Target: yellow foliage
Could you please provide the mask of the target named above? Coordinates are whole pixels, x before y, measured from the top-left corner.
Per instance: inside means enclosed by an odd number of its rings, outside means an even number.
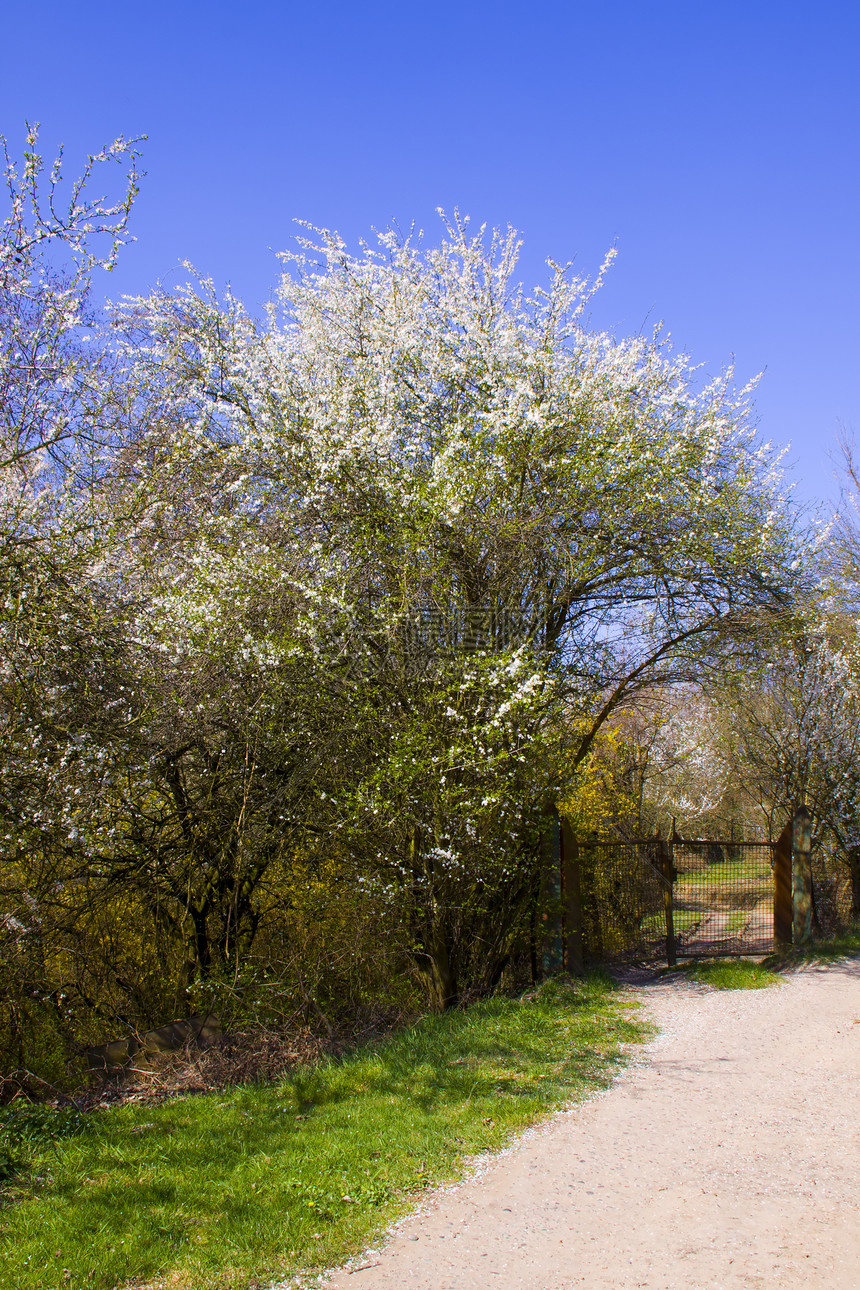
[[[604,834],[612,827],[631,829],[637,821],[639,808],[638,797],[627,772],[630,764],[629,742],[618,727],[605,727],[597,736],[589,753],[564,784],[558,808],[570,823],[575,833],[582,837]]]

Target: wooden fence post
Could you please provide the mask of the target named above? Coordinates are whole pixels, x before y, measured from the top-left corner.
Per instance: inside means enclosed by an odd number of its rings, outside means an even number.
[[[811,937],[812,928],[811,828],[812,818],[809,809],[802,805],[794,814],[792,834],[792,942],[797,945],[805,944]]]
[[[675,967],[677,962],[676,942],[674,932],[674,890],[673,885],[675,872],[673,861],[673,841],[663,843],[658,825],[655,831],[656,850],[658,863],[657,867],[663,876],[663,893],[666,929],[666,945],[667,963],[670,968]]]
[[[678,870],[675,864],[675,846],[683,843],[683,838],[677,831],[675,818],[673,816],[671,832],[668,839],[666,876],[670,884],[668,895],[667,922],[667,942],[671,934],[671,957],[666,956],[670,966],[675,966],[677,961],[677,941],[674,930],[674,885],[678,878]]]
[[[789,819],[774,846],[773,858],[774,916],[774,943],[776,947],[790,945],[792,941],[793,917],[792,894],[792,860],[793,820]]]
[[[584,967],[582,924],[581,885],[578,844],[574,838],[572,829],[568,821],[563,820],[561,834],[564,913],[563,921],[565,969],[572,975],[582,976]]]

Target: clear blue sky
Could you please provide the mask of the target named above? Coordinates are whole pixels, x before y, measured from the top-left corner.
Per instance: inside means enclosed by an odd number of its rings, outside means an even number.
[[[0,129],[19,152],[25,118],[42,120],[45,150],[64,140],[71,163],[119,133],[147,133],[145,181],[133,224],[138,238],[110,283],[112,294],[144,289],[159,277],[175,282],[180,258],[234,288],[254,310],[268,296],[278,272],[274,252],[290,244],[296,217],[338,229],[349,241],[393,220],[437,234],[436,206],[458,207],[479,222],[516,225],[524,235],[523,278],[533,284],[549,255],[592,271],[613,242],[620,256],[593,310],[594,324],[631,332],[664,320],[675,342],[713,372],[734,356],[740,380],[767,369],[757,399],[762,433],[782,445],[790,440],[798,493],[805,499],[836,497],[831,454],[841,425],[860,434],[860,249],[860,8],[855,1],[665,0],[486,2],[420,5],[332,1],[319,7],[267,0],[74,5],[32,0],[3,11]]]

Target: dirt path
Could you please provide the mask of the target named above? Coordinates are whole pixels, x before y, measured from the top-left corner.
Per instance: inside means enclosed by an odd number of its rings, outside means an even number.
[[[636,1286],[659,1290],[857,1290],[860,1286],[860,962],[798,971],[777,989],[717,992],[686,984],[650,984],[636,989],[661,1032],[608,1092],[529,1133],[504,1153],[483,1163],[471,1179],[433,1195],[419,1212],[399,1223],[381,1252],[364,1255],[355,1271],[340,1270],[325,1283],[329,1290],[549,1290],[627,1290]]]

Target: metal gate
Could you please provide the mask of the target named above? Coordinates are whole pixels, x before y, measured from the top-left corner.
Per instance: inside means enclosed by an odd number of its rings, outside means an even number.
[[[583,961],[595,963],[617,960],[648,960],[666,956],[666,909],[673,887],[666,867],[667,859],[666,844],[648,839],[637,841],[589,841],[575,843],[575,868],[579,881]]]
[[[581,930],[580,957],[584,962],[639,961],[713,955],[763,955],[774,950],[774,844],[763,841],[666,840],[658,838],[624,841],[577,840],[565,829],[565,924],[567,940],[574,920]]]
[[[678,956],[739,955],[765,955],[774,949],[774,907],[773,844],[766,842],[726,842],[684,839],[669,844],[676,876],[673,892],[672,911],[675,951]]]

